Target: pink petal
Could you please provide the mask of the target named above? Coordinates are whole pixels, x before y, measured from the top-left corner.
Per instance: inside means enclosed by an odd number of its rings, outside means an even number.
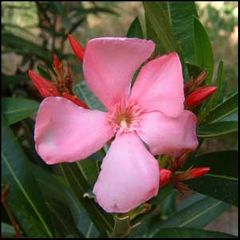
[[[36,149],[38,153],[47,164],[52,164],[64,162],[71,162],[80,160],[85,158],[97,151],[113,136],[113,132],[107,122],[107,113],[93,110],[84,109],[71,102],[71,101],[62,97],[48,97],[41,104],[37,115],[35,129],[35,139]]]
[[[150,56],[154,49],[155,45],[152,41],[132,38],[95,38],[97,39],[90,40],[87,45],[83,61],[83,68],[85,79],[93,93],[99,98],[109,110],[113,104],[128,95],[130,90],[131,82],[133,75],[139,66]]]
[[[175,118],[170,118],[159,112],[155,112],[147,113],[142,116],[141,125],[140,129],[138,130],[138,134],[141,138],[148,146],[150,150],[154,155],[161,154],[168,154],[173,156],[177,156],[186,151],[194,150],[198,146],[198,141],[196,135],[196,126],[197,118],[192,112],[188,111],[184,111],[179,117]]]
[[[132,133],[121,134],[116,137],[111,146],[106,156],[103,160],[103,163],[101,167],[101,171],[93,190],[96,195],[97,202],[106,212],[127,212],[143,203],[153,197],[157,195],[159,186],[159,168],[158,163],[152,155],[147,150],[138,136]]]
[[[174,52],[167,55],[164,55],[156,59],[151,61],[144,66],[141,70],[139,75],[133,87],[132,91],[131,98],[138,102],[138,104],[149,112],[150,111],[157,110],[162,112],[169,116],[174,117],[178,116],[182,112],[184,108],[184,89],[182,71],[181,64],[178,55]]]

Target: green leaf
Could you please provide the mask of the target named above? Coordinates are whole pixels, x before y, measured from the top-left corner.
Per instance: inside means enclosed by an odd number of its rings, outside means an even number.
[[[139,20],[137,16],[131,24],[128,31],[127,36],[129,38],[144,38],[143,33],[143,32],[140,21]]]
[[[184,60],[189,62],[193,62],[195,56],[194,53],[194,25],[193,27],[194,20],[194,16],[198,17],[197,16],[197,12],[195,2],[189,2],[176,1],[167,3],[169,8],[170,21],[172,25],[174,34],[178,42],[182,49],[182,52]]]
[[[187,185],[192,189],[198,192],[215,198],[228,203],[232,205],[238,206],[238,178],[236,177],[225,176],[225,175],[214,174],[210,173],[196,180],[195,179],[186,181]]]
[[[223,122],[218,122],[210,124],[204,125],[199,126],[197,129],[197,136],[203,138],[207,138],[219,136],[227,134],[238,131],[238,122],[232,121],[227,121]]]
[[[70,211],[69,210],[66,206],[55,201],[47,201],[47,204],[51,214],[51,218],[54,226],[55,234],[55,235],[57,238],[66,236],[71,235],[75,238],[80,238],[85,236],[80,232],[78,230],[76,224],[75,224]]]
[[[84,174],[82,169],[76,164],[78,163],[72,163],[70,164],[63,164],[59,165],[59,167],[63,175],[70,186],[72,190],[82,204],[86,210],[89,216],[95,225],[103,236],[107,236],[109,232],[112,232],[113,228],[113,220],[111,215],[110,214],[106,214],[97,204],[93,199],[84,196],[90,190],[89,187],[90,187]]]
[[[190,158],[186,164],[186,168],[191,166],[198,167],[210,167],[210,172],[203,177],[196,179],[186,181],[189,187],[196,191],[207,195],[226,202],[237,206],[238,198],[238,151],[221,151],[219,152],[214,152],[201,155],[197,157]]]
[[[204,197],[204,198],[181,210],[177,212],[166,220],[160,222],[158,221],[152,222],[151,226],[149,228],[148,233],[150,233],[145,236],[149,238],[155,236],[160,230],[161,229],[173,227],[180,227],[201,228],[205,226],[213,220],[229,207],[229,205],[218,200],[208,197]]]
[[[27,81],[26,74],[9,75],[4,75],[6,74],[1,73],[1,87],[4,89],[10,86],[15,86],[15,85],[23,83]]]
[[[69,185],[62,176],[57,175],[46,171],[46,170],[34,166],[33,169],[34,173],[39,184],[46,199],[54,200],[60,203],[65,205],[64,207],[69,209],[72,215],[74,221],[77,228],[84,236],[92,237],[96,238],[99,234],[96,228],[93,224],[82,204],[77,198],[71,190]],[[52,206],[52,210],[54,211],[56,207]],[[55,213],[56,217],[59,214]]]
[[[161,54],[166,53],[168,53],[174,51],[178,52],[179,55],[181,55],[180,49],[178,44],[173,33],[169,20],[169,15],[167,11],[166,10],[166,5],[163,6],[161,3],[155,2],[143,2],[143,6],[144,6],[147,28],[151,25],[149,29],[153,30],[153,34],[154,38],[150,38],[157,44],[157,48],[160,50]],[[148,34],[148,38],[152,36]],[[148,29],[146,33],[149,33]]]
[[[26,118],[33,116],[34,112],[35,114],[39,106],[39,103],[33,100],[26,99],[22,98],[2,98],[2,112],[6,120],[8,125],[10,125],[20,121]]]
[[[73,90],[76,95],[86,103],[89,107],[93,109],[97,109],[103,111],[105,111],[105,109],[101,102],[97,99],[95,95],[93,95],[93,94],[88,87],[85,82],[83,82],[81,83],[76,85]]]
[[[51,62],[52,57],[48,51],[39,46],[34,43],[15,35],[10,33],[3,33],[2,36],[2,41],[4,46],[11,48],[14,52],[25,55],[27,54],[31,55],[35,55],[44,60],[47,62]]]
[[[188,71],[190,77],[194,76],[192,77],[196,78],[202,71],[202,69],[200,68],[201,67],[193,64],[188,63],[186,64]]]
[[[207,122],[214,122],[212,123],[219,121],[237,111],[238,109],[238,93],[239,92],[235,93],[229,97],[222,103],[218,105],[208,113],[204,120]]]
[[[206,81],[205,79],[206,84],[211,84],[213,72],[214,64],[214,60],[212,48],[208,35],[206,31],[200,21],[196,18],[194,18],[194,36],[195,56],[195,63],[200,66],[203,70],[207,70],[208,74]]]
[[[188,228],[165,228],[163,229],[162,229],[152,237],[155,238],[236,238],[238,237],[230,234],[220,232],[203,230],[202,229]]]
[[[1,155],[2,163],[2,180],[5,185],[8,181],[10,185],[10,193],[7,200],[17,219],[24,231],[27,236],[32,237],[53,237],[51,226],[50,219],[47,208],[42,197],[41,192],[28,163],[29,163],[21,147],[16,140],[14,135],[8,126],[3,116],[2,118],[2,151]]]
[[[213,152],[190,158],[187,162],[184,167],[186,169],[190,167],[190,166],[199,167],[210,167],[210,174],[214,174],[233,177],[238,177],[238,151],[234,150],[232,151],[225,151]]]
[[[1,222],[1,237],[15,237],[16,234],[13,226],[3,222]]]

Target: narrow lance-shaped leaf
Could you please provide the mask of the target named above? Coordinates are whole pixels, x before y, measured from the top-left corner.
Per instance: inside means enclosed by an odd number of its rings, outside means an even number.
[[[53,234],[51,228],[50,216],[49,216],[47,207],[45,205],[44,200],[42,197],[41,192],[37,183],[28,164],[28,160],[20,146],[11,130],[7,125],[5,120],[2,115],[2,151],[1,155],[2,163],[2,181],[5,183],[9,182],[10,186],[10,192],[7,200],[14,214],[21,225],[26,235],[30,237],[53,237]]]
[[[234,205],[237,205],[238,199],[238,151],[221,151],[219,152],[214,152],[202,155],[196,157],[190,158],[186,165],[186,169],[191,166],[198,167],[209,166],[211,170],[203,177],[196,180],[187,181],[188,186],[194,190],[207,195]]]
[[[89,185],[81,169],[77,165],[72,163],[73,164],[63,164],[59,165],[60,169],[62,173],[65,177],[71,187],[71,188],[76,195],[78,199],[82,204],[85,208],[90,218],[91,218],[95,225],[103,236],[107,236],[107,234],[113,230],[113,221],[111,215],[106,214],[94,201],[94,200],[90,198],[85,196],[85,195],[90,189],[89,190]]]
[[[205,81],[207,84],[211,84],[213,72],[214,64],[214,60],[212,48],[208,35],[205,29],[201,23],[197,18],[194,18],[194,36],[195,56],[195,63],[200,66],[203,70],[207,70],[208,74],[208,75]]]
[[[143,33],[143,32],[140,21],[139,20],[137,16],[131,24],[127,33],[127,37],[130,38],[144,38]]]
[[[86,237],[87,236],[96,238],[99,234],[99,233],[89,217],[85,209],[77,198],[71,190],[69,185],[65,180],[65,178],[56,174],[53,174],[34,166],[33,171],[46,199],[54,200],[62,204],[66,207],[68,207],[71,213],[76,226],[79,231]],[[53,212],[55,208],[53,205]],[[56,212],[55,215],[59,215]]]
[[[203,125],[199,126],[197,130],[197,133],[198,137],[204,138],[208,138],[213,137],[225,135],[230,133],[238,131],[238,122],[234,121],[226,121],[224,122],[219,122]]]
[[[2,112],[6,120],[8,125],[10,125],[22,120],[31,116],[37,111],[39,104],[39,103],[33,100],[21,98],[3,98],[2,101]]]
[[[178,52],[178,53],[181,57],[181,52],[178,44],[172,31],[172,29],[169,20],[169,16],[167,12],[166,11],[166,7],[165,5],[163,6],[157,2],[143,2],[144,9],[145,11],[146,21],[151,24],[151,28],[154,32],[154,36],[158,37],[156,38],[158,39],[152,39],[156,41],[157,46],[160,50],[161,54],[168,53],[174,51]],[[148,24],[147,27],[149,26]]]
[[[220,93],[222,90],[222,82],[223,66],[223,62],[222,59],[219,63],[218,68],[216,79],[214,82],[217,88],[217,90],[215,94],[204,104],[202,106],[200,110],[200,114],[199,121],[203,122],[205,117],[208,113],[210,109],[211,110],[216,104],[219,99]]]
[[[194,25],[193,27],[194,20],[194,16],[197,17],[197,12],[195,2],[190,2],[175,1],[171,2],[167,2],[169,11],[168,9],[171,25],[172,23],[173,31],[177,41],[181,47],[184,60],[189,62],[193,62],[195,56],[194,49]],[[162,2],[159,4],[163,4]]]
[[[148,231],[147,237],[150,238],[152,237],[160,231],[160,229],[168,228],[173,227],[186,227],[201,228],[208,224],[209,223],[218,216],[225,210],[229,207],[229,205],[218,200],[208,197],[204,197],[204,198],[181,210],[177,212],[173,215],[168,218],[167,220],[159,222],[154,222],[150,227]]]
[[[209,112],[205,119],[206,122],[216,122],[223,119],[224,118],[237,111],[238,109],[238,92],[233,94],[229,97],[222,103],[218,105],[213,109]]]
[[[176,228],[172,227],[174,228],[166,228],[159,230],[159,232],[154,235],[153,238],[237,238],[237,236],[221,232],[211,231],[199,229],[191,228]]]

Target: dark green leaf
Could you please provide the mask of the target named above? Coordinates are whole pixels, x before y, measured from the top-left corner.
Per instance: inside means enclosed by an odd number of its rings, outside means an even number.
[[[223,135],[238,131],[238,122],[232,121],[227,121],[225,122],[218,122],[206,125],[202,125],[198,127],[197,132],[198,137],[205,138],[214,137]]]
[[[150,238],[152,237],[160,231],[160,229],[174,227],[183,227],[202,228],[213,220],[229,207],[229,205],[218,200],[208,197],[204,197],[204,198],[181,210],[177,212],[173,215],[168,218],[167,220],[159,222],[153,222],[148,231],[149,234],[146,235],[146,237]]]
[[[214,174],[210,173],[196,180],[195,179],[186,181],[187,185],[192,189],[203,194],[213,197],[220,200],[236,206],[238,205],[238,178],[234,177],[226,176],[224,175]]]
[[[186,65],[188,70],[189,76],[192,77],[196,78],[202,71],[202,69],[200,68],[201,67],[193,64],[187,63]]]
[[[39,46],[34,43],[15,35],[9,33],[6,33],[2,34],[2,42],[4,46],[9,47],[15,52],[21,54],[26,55],[24,54],[35,55],[44,60],[48,62],[51,62],[51,58],[52,60],[50,53],[46,50]]]
[[[33,100],[21,98],[2,98],[2,112],[6,120],[8,125],[15,123],[31,116],[37,111],[39,104],[39,103]]]
[[[44,199],[42,197],[41,192],[32,172],[28,164],[29,162],[20,146],[14,136],[11,130],[7,125],[5,120],[2,116],[2,151],[1,155],[2,163],[2,181],[5,183],[9,182],[10,186],[10,193],[8,199],[9,204],[15,215],[17,219],[20,223],[26,235],[30,237],[53,237],[48,210],[44,203]]]
[[[206,122],[216,122],[223,119],[224,118],[237,111],[238,109],[238,93],[235,93],[229,97],[222,103],[218,105],[213,109],[209,112],[205,119]]]
[[[159,231],[159,232],[154,235],[153,238],[236,238],[238,237],[230,234],[220,232],[210,231],[200,229],[190,228],[165,228],[160,230]]]
[[[131,24],[128,31],[127,36],[129,38],[144,38],[143,33],[143,32],[140,21],[139,20],[137,16]]]
[[[62,164],[59,166],[62,173],[65,177],[74,193],[82,204],[86,210],[89,216],[92,220],[93,222],[100,232],[102,234],[106,237],[108,232],[112,232],[113,228],[113,221],[112,216],[107,214],[95,203],[94,199],[88,198],[89,197],[84,197],[86,193],[90,190],[90,187],[85,176],[82,169],[76,164],[71,163],[73,164]]]
[[[105,111],[105,109],[104,107],[98,99],[93,94],[88,87],[85,82],[83,82],[81,83],[76,85],[74,89],[75,94],[86,103],[89,107],[93,109],[97,109],[103,111]]]
[[[175,1],[171,2],[168,2],[170,19],[173,29],[174,34],[176,38],[182,49],[183,57],[185,61],[193,62],[194,58],[194,25],[193,27],[194,16],[198,17],[197,16],[197,12],[195,4],[195,2],[180,2]]]
[[[173,33],[170,25],[168,12],[166,10],[166,6],[164,6],[158,2],[143,2],[143,4],[145,12],[146,22],[150,23],[151,27],[151,29],[155,32],[153,33],[154,37],[155,38],[151,40],[154,40],[160,50],[161,54],[170,52],[175,51],[179,53],[181,55],[180,49],[178,44]],[[147,37],[150,38],[149,34]],[[149,24],[147,24],[148,28]],[[149,32],[148,30],[147,33]]]
[[[198,167],[210,167],[210,174],[215,174],[224,176],[237,177],[238,175],[238,151],[220,151],[218,152],[212,152],[188,159],[188,160],[184,167],[187,168],[191,166]]]
[[[2,73],[1,76],[1,85],[3,89],[8,88],[6,87],[13,86],[19,84],[20,84],[27,81],[27,79],[26,74],[9,75],[6,75]]]
[[[47,199],[53,200],[65,205],[64,207],[69,209],[71,213],[76,226],[79,231],[85,236],[92,237],[98,237],[98,232],[81,203],[73,193],[70,188],[70,187],[63,177],[55,174],[50,173],[45,170],[41,169],[38,167],[34,167],[33,170],[37,180],[39,183],[45,197]],[[54,211],[56,207],[52,206],[52,210]],[[55,213],[57,218],[59,214]]]
[[[211,84],[213,72],[214,64],[214,60],[212,48],[208,35],[206,31],[201,23],[198,19],[194,17],[194,36],[195,56],[195,63],[200,66],[203,70],[207,70],[208,74],[208,75],[205,81],[207,84]]]

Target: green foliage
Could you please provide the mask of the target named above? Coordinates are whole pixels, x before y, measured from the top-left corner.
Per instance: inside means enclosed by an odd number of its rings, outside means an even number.
[[[29,99],[17,98],[3,98],[2,101],[2,112],[6,120],[8,125],[9,125],[13,124],[33,115],[37,110],[39,105],[38,102]]]
[[[136,17],[130,26],[126,36],[129,38],[143,38],[143,32],[140,21],[139,21],[138,17]]]
[[[164,228],[166,229],[162,229],[152,237],[155,238],[235,238],[237,237],[233,235],[220,232],[211,231],[203,230],[192,228]]]
[[[208,35],[206,31],[200,21],[196,18],[194,18],[194,36],[195,56],[195,63],[200,66],[203,70],[207,70],[208,74],[207,78],[205,80],[207,84],[211,84],[214,65],[214,60],[212,48]]]
[[[105,3],[89,2],[36,2],[29,3],[3,3],[2,34],[3,65],[2,70],[2,157],[2,181],[4,185],[10,183],[10,191],[7,196],[6,200],[21,230],[23,237],[95,238],[130,237],[153,238],[188,237],[213,238],[231,238],[236,237],[226,233],[203,230],[204,227],[215,219],[232,205],[237,206],[238,200],[238,151],[228,150],[198,155],[194,151],[180,171],[184,171],[190,167],[210,167],[211,171],[202,178],[185,181],[189,188],[195,191],[189,198],[183,200],[180,204],[176,204],[179,194],[174,188],[174,182],[160,189],[157,196],[127,214],[112,214],[104,212],[96,202],[92,190],[99,173],[101,162],[106,153],[107,145],[84,161],[60,164],[53,166],[45,165],[35,152],[33,131],[34,127],[33,119],[39,107],[39,96],[34,90],[27,74],[28,69],[37,69],[43,77],[50,79],[48,69],[52,67],[52,54],[56,53],[63,61],[71,64],[74,85],[73,92],[91,108],[106,111],[105,108],[93,94],[82,77],[81,64],[70,54],[66,50],[67,35],[87,28],[88,15],[110,14],[116,17],[121,17],[121,11],[116,12],[111,5]],[[207,29],[196,8],[195,2],[143,2],[142,8],[145,12],[145,20],[140,22],[140,16],[136,16],[125,31],[127,37],[152,39],[156,44],[155,55],[160,55],[174,51],[178,53],[181,59],[186,83],[190,77],[196,77],[204,70],[208,70],[208,76],[202,85],[216,84],[218,90],[209,100],[192,111],[199,117],[197,133],[201,144],[205,139],[223,136],[238,130],[238,93],[233,93],[226,97],[226,75],[227,66],[224,55],[224,70],[222,60],[219,61],[209,38],[217,38],[215,32]],[[231,14],[232,8],[229,4],[224,11],[225,21],[215,10],[208,8],[209,18],[217,18],[217,22],[211,19],[211,26],[225,27],[230,33],[233,29],[235,19]],[[3,208],[4,217],[1,224],[3,237],[15,237],[14,224],[9,217],[9,213]],[[9,53],[19,57],[19,62],[15,68],[4,60]],[[218,68],[214,76],[214,55]],[[83,32],[81,41],[85,44],[86,40]],[[163,156],[166,160],[166,167],[168,167],[168,156]],[[9,73],[9,67],[13,70]]]
[[[30,237],[53,237],[52,227],[51,229],[50,215],[46,206],[40,190],[29,166],[28,165],[28,161],[22,149],[14,136],[14,135],[7,125],[3,116],[2,119],[2,123],[1,127],[2,131],[2,145],[1,162],[3,171],[2,180],[5,184],[9,182],[10,186],[10,194],[8,199],[9,203],[22,227],[26,235]]]

